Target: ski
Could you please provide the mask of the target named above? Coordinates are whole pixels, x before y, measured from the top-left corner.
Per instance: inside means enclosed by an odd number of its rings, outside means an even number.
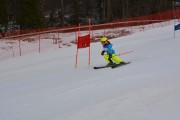
[[[106,66],[102,66],[94,67],[94,69],[98,69],[111,67],[114,65],[118,65],[114,63],[113,65]]]
[[[94,67],[94,69],[99,69],[111,67],[112,66],[97,66],[99,67]]]
[[[130,64],[130,62],[126,62],[128,63],[122,64],[118,65],[120,64],[115,64],[111,66],[99,66],[93,68],[95,69],[99,69],[111,67],[111,68],[115,68],[120,66],[124,66],[125,65]]]
[[[113,68],[114,68],[126,65],[131,63],[132,62],[127,62],[124,64],[114,65],[110,67]]]

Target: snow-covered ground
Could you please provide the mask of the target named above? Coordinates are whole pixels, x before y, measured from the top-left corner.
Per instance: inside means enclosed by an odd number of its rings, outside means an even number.
[[[101,43],[91,43],[91,65],[88,67],[88,49],[80,49],[79,52],[78,65],[76,69],[74,68],[75,64],[76,46],[73,46],[39,54],[30,54],[0,61],[0,120],[179,120],[180,118],[180,64],[180,31],[176,31],[176,38],[174,38],[173,25],[158,28],[111,40],[117,53],[122,53],[128,51],[136,51],[131,53],[120,56],[124,61],[131,61],[131,64],[121,67],[115,69],[107,68],[99,70],[94,70],[92,66],[98,66],[106,64],[102,56],[100,55],[102,48]]]
[[[20,38],[20,42],[19,44],[19,40],[9,39],[0,39],[0,60],[9,59],[7,58],[12,58],[22,55],[20,56],[26,55],[30,53],[39,53],[39,45],[40,47],[40,51],[41,53],[44,52],[51,50],[56,50],[60,48],[68,47],[74,45],[74,44],[77,39],[78,31],[75,32],[63,33],[53,33],[40,34],[40,45],[39,42],[39,36],[32,36],[28,37]],[[99,38],[105,35],[106,36],[110,38],[115,38],[131,34],[146,30],[152,29],[154,28],[166,26],[174,23],[174,21],[165,21],[165,22],[149,24],[145,25],[137,26],[122,27],[109,29],[97,30],[91,30],[91,32],[90,32],[92,40],[95,41],[99,40]],[[80,35],[87,35],[88,33],[88,31],[82,31],[81,30]],[[54,43],[56,43],[54,39],[53,41],[54,37],[57,41],[57,44]],[[58,43],[59,41],[57,40],[60,40],[60,44]]]

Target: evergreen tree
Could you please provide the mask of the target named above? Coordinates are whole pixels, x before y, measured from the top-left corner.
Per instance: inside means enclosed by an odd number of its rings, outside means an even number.
[[[8,0],[0,0],[0,4],[1,2],[0,7],[0,31],[2,31],[2,26],[6,28],[6,27],[8,23]]]
[[[74,11],[74,15],[71,16],[71,23],[74,24],[79,25],[77,24],[81,21],[79,21],[80,13],[80,0],[74,0],[74,6],[73,4]]]
[[[43,25],[43,17],[41,7],[42,9],[41,0],[19,0],[19,9],[18,14],[19,12],[17,19],[17,23],[20,25],[21,29],[37,28],[42,27]]]

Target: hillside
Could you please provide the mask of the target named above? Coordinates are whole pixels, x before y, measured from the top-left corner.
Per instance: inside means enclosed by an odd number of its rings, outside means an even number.
[[[3,120],[179,120],[180,102],[180,55],[179,57],[180,49],[180,39],[179,41],[180,31],[176,31],[176,38],[174,38],[173,27],[172,25],[160,28],[158,28],[111,40],[117,53],[120,53],[133,50],[135,52],[120,56],[125,61],[131,61],[131,64],[114,69],[108,68],[94,71],[93,66],[98,66],[106,64],[103,58],[100,54],[102,49],[101,43],[91,43],[91,65],[88,67],[88,62],[87,49],[83,49],[79,50],[79,61],[77,69],[74,68],[76,46],[64,48],[39,54],[30,54],[0,61],[0,119]]]

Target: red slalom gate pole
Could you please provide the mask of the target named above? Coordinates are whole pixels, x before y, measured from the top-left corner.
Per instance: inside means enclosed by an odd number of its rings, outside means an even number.
[[[60,36],[58,31],[58,46],[60,49]]]
[[[20,57],[21,55],[21,49],[20,36],[20,29],[18,32],[18,36],[19,46]]]
[[[39,42],[39,54],[40,52],[40,46],[41,48],[40,41],[40,32],[38,36]]]
[[[129,52],[119,53],[121,54],[116,54],[116,56],[118,56],[130,53],[135,52],[133,51],[127,51]]]

